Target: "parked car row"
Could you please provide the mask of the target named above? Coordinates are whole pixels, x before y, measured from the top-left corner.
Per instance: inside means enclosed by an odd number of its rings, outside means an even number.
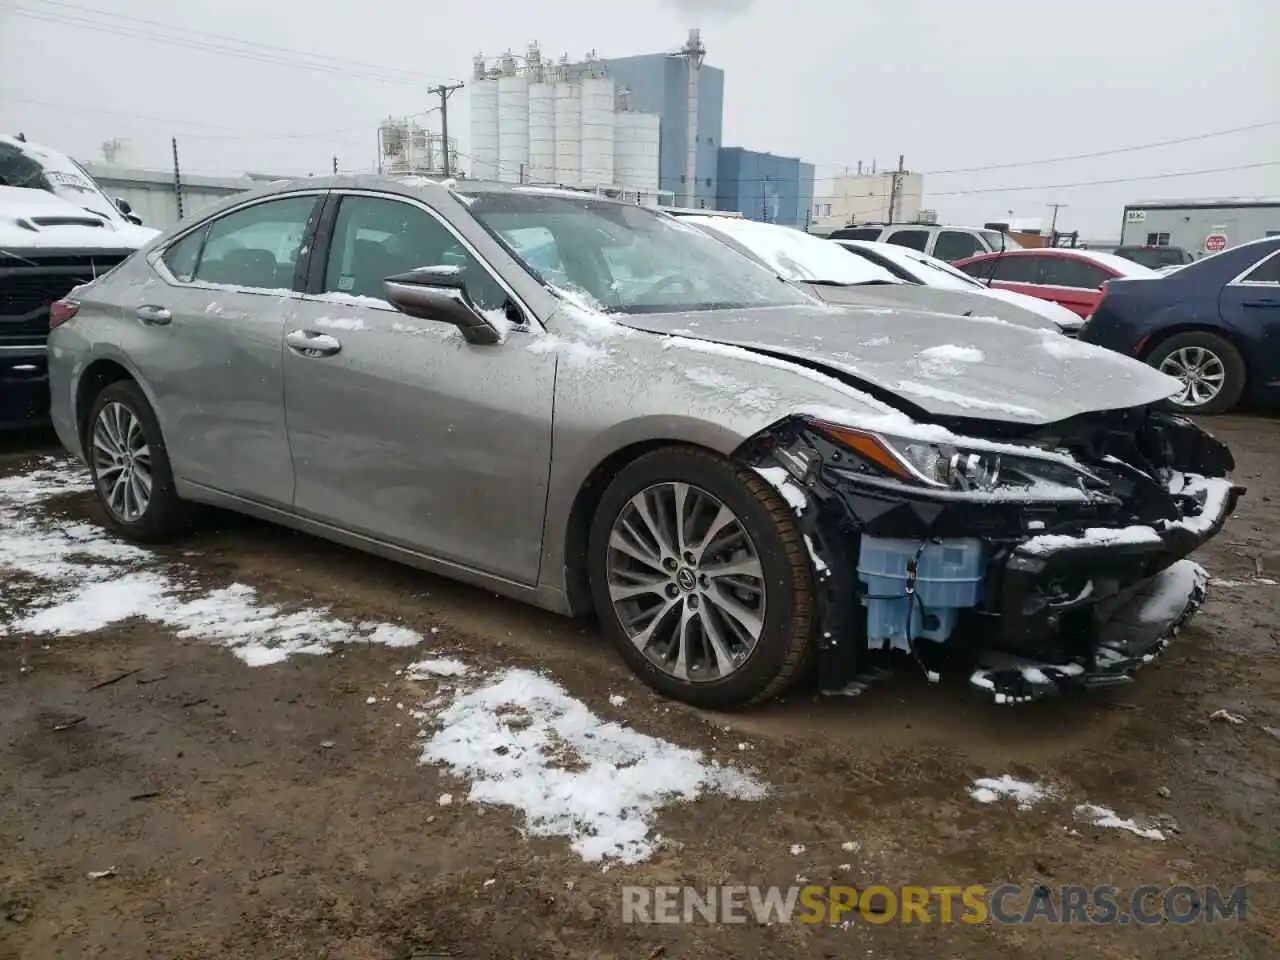
[[[168,231],[118,266],[52,305],[50,341],[51,417],[63,445],[86,461],[106,516],[124,536],[149,542],[179,536],[208,504],[253,514],[567,614],[593,613],[633,671],[659,692],[703,707],[739,707],[778,695],[813,663],[824,691],[854,691],[893,653],[933,677],[958,666],[975,691],[999,703],[1024,703],[1072,686],[1113,686],[1156,655],[1204,599],[1204,573],[1185,557],[1220,530],[1238,500],[1230,451],[1193,423],[1162,408],[1180,382],[1130,355],[1064,337],[1055,322],[985,290],[930,287],[902,276],[929,263],[892,268],[833,242],[731,218],[681,218],[568,190],[337,176],[280,183],[231,199]],[[1123,310],[1094,312],[1098,332],[1125,327]],[[967,299],[964,313],[937,310],[939,293]]]

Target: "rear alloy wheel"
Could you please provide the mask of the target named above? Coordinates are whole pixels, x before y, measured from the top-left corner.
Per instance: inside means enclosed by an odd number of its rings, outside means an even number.
[[[193,516],[192,507],[178,498],[166,450],[156,417],[140,388],[133,381],[123,380],[109,384],[95,399],[85,437],[85,453],[98,497],[112,525],[129,538],[144,542],[160,542],[188,529]]]
[[[1148,361],[1159,370],[1180,380],[1183,389],[1168,402],[1183,413],[1211,415],[1226,412],[1238,402],[1245,388],[1246,367],[1236,347],[1224,338],[1204,331],[1191,331],[1171,337],[1157,345]]]
[[[697,705],[716,708],[740,707],[778,694],[797,676],[811,640],[812,576],[808,555],[791,513],[774,490],[753,473],[712,454],[691,448],[670,448],[645,455],[625,468],[604,493],[592,530],[589,557],[593,595],[602,624],[627,661],[646,683],[665,695]]]

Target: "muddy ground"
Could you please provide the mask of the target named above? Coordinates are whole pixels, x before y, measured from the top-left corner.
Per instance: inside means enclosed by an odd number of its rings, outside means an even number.
[[[657,699],[634,681],[589,625],[573,623],[335,546],[247,520],[227,518],[172,551],[211,585],[248,582],[274,603],[325,603],[344,618],[399,621],[432,634],[430,646],[478,664],[539,666],[597,712],[654,735],[753,767],[772,789],[761,803],[715,797],[666,808],[656,826],[669,842],[648,862],[609,869],[583,861],[562,839],[527,839],[515,811],[465,802],[466,784],[419,761],[419,726],[394,705],[431,693],[395,674],[422,651],[368,647],[251,669],[223,649],[139,620],[74,638],[0,637],[0,958],[397,958],[920,957],[1262,958],[1280,956],[1280,735],[1279,607],[1280,566],[1280,422],[1229,416],[1209,425],[1234,448],[1247,496],[1225,532],[1199,558],[1218,582],[1195,624],[1135,684],[1105,696],[1011,709],[972,704],[959,683],[932,687],[909,671],[855,699],[820,701],[804,689],[747,716],[712,716]],[[619,889],[625,884],[794,883],[798,875],[812,883],[919,884],[1249,885],[1248,919],[1211,925],[1106,926],[878,925],[856,918],[846,926],[623,925]],[[1022,812],[1009,801],[980,806],[965,792],[975,777],[1007,774],[1059,784],[1061,795]],[[1142,820],[1164,817],[1166,840],[1074,822],[1072,806],[1087,801]],[[39,436],[0,451],[0,475],[26,470],[51,441]],[[92,497],[78,493],[51,508],[74,518],[98,519]],[[0,591],[29,592],[33,584],[11,577]],[[1210,720],[1223,707],[1245,721]],[[88,878],[111,865],[115,876]]]

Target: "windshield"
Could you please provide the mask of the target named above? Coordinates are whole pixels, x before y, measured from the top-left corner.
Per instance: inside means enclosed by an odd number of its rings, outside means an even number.
[[[812,305],[810,297],[748,259],[679,220],[638,207],[569,194],[533,189],[470,193],[470,212],[508,247],[533,275],[549,286],[587,295],[607,313],[675,312],[775,306]]]
[[[685,221],[740,246],[774,270],[781,276],[791,281],[838,285],[852,285],[902,282],[894,274],[879,265],[847,255],[837,242],[814,236],[793,228],[754,221],[710,216],[704,217],[685,217]]]
[[[6,140],[0,143],[0,186],[21,187],[45,190],[105,219],[118,222],[123,222],[114,204],[106,197],[88,172],[72,159],[37,145]]]
[[[1000,251],[1002,242],[1001,238],[1003,235],[1003,250],[1009,250],[1022,249],[1022,246],[1009,234],[1003,234],[998,231],[982,231],[983,236],[989,244],[993,251]]]
[[[900,275],[906,275],[919,284],[950,289],[986,289],[983,285],[944,261],[895,244],[837,241],[849,251],[872,261],[879,260],[886,263]]]

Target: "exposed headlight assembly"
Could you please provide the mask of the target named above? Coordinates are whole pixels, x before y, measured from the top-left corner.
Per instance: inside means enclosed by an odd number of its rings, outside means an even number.
[[[993,449],[966,449],[959,445],[921,440],[810,419],[809,426],[858,456],[849,458],[847,470],[862,479],[894,486],[909,486],[947,496],[1079,501],[1105,497],[1105,481],[1063,457],[1043,454],[1029,447],[1024,454],[1010,444]]]

